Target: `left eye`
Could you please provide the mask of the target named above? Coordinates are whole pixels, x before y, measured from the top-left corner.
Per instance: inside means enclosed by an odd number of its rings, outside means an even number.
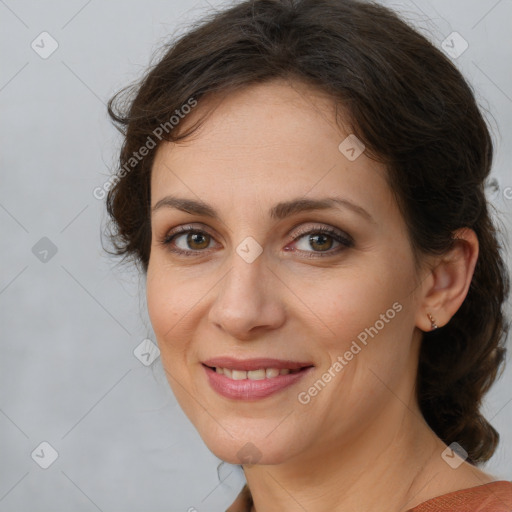
[[[337,252],[336,249],[351,247],[353,244],[352,240],[347,236],[344,236],[336,231],[326,228],[324,229],[320,229],[312,230],[295,238],[295,245],[298,250],[306,252],[321,253],[330,252]],[[313,251],[309,250],[313,247]],[[330,250],[334,247],[334,250]]]

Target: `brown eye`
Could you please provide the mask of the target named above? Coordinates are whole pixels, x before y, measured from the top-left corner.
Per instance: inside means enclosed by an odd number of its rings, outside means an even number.
[[[333,239],[329,235],[321,234],[309,235],[309,242],[310,246],[316,250],[321,251],[329,250],[333,245]]]
[[[350,236],[329,227],[320,227],[308,231],[297,236],[294,243],[295,249],[303,253],[309,253],[308,257],[319,256],[327,256],[335,254],[347,248],[353,247],[354,243]]]
[[[167,235],[161,242],[164,246],[168,247],[171,251],[179,254],[188,255],[199,254],[209,248],[213,239],[209,234],[203,231],[195,229],[185,228],[186,229],[181,229],[177,232]]]
[[[189,250],[196,251],[200,251],[205,249],[209,247],[211,240],[210,235],[201,231],[190,231],[185,233],[184,233],[173,236],[172,239],[174,243],[179,250],[187,251]]]
[[[335,229],[324,226],[304,232],[294,239],[294,248],[286,247],[285,251],[297,251],[308,257],[332,256],[346,249],[354,246],[354,240],[348,235]],[[215,239],[208,233],[202,230],[185,227],[180,227],[178,231],[172,232],[159,241],[160,243],[168,248],[172,252],[184,256],[200,256],[208,253],[207,249],[211,249],[213,244],[215,244]]]
[[[210,238],[209,235],[201,232],[191,232],[186,235],[186,244],[190,249],[197,250],[204,249],[208,247],[210,242]]]

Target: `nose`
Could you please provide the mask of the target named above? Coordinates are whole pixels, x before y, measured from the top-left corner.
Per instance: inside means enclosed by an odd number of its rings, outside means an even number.
[[[249,263],[234,252],[231,267],[225,276],[218,285],[218,291],[210,309],[208,317],[210,322],[234,338],[241,340],[249,340],[267,331],[279,328],[285,321],[285,306],[282,295],[284,285],[280,280],[276,272],[268,266],[263,253],[253,263]]]

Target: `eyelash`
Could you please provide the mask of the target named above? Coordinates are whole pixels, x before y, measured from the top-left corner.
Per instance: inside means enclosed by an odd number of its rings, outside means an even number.
[[[338,230],[328,227],[323,226],[310,229],[299,233],[291,242],[295,242],[303,238],[308,235],[317,234],[323,234],[328,235],[342,245],[335,250],[321,251],[298,251],[301,252],[310,253],[306,258],[313,258],[333,256],[346,249],[354,246],[354,240],[348,235],[342,235]],[[158,242],[172,252],[184,256],[198,256],[207,251],[207,249],[199,250],[186,250],[173,248],[171,244],[178,236],[190,233],[199,234],[205,234],[212,238],[214,238],[206,231],[188,226],[181,226],[174,231],[166,235]]]

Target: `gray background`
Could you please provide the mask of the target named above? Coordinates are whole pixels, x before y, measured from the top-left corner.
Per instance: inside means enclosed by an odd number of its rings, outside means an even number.
[[[1,347],[0,374],[0,511],[186,511],[193,507],[199,511],[225,510],[244,483],[238,466],[224,465],[217,480],[218,459],[210,453],[176,403],[157,358],[149,367],[135,357],[133,351],[146,338],[154,339],[144,308],[144,285],[133,270],[118,267],[101,251],[100,230],[105,217],[103,202],[93,198],[93,189],[103,184],[109,175],[121,140],[107,119],[105,102],[118,89],[140,75],[163,42],[187,29],[187,25],[222,3],[213,1],[157,0],[66,1],[0,0],[0,186],[0,223],[1,227],[0,302]],[[512,154],[512,40],[511,36],[512,0],[405,1],[384,3],[400,10],[438,45],[453,31],[460,33],[470,47],[454,60],[471,82],[496,134],[497,152],[494,173],[497,181],[489,193],[509,234],[512,221]],[[512,365],[488,395],[484,410],[502,436],[500,448],[485,469],[502,478],[512,480]],[[30,47],[34,39],[40,52],[51,50],[51,39],[40,40],[46,30],[60,45],[46,60]],[[51,461],[49,449],[38,445],[45,440],[59,455],[47,470],[39,466]],[[452,38],[455,52],[463,50],[463,41]]]

